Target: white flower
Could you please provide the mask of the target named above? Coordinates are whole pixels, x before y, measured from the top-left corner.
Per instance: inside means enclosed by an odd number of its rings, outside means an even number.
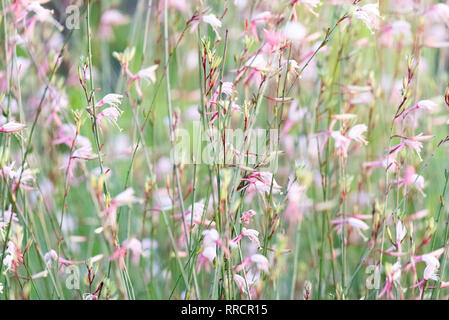
[[[215,245],[219,238],[219,235],[216,229],[212,229],[208,230],[204,230],[202,233],[202,234],[204,237],[203,242],[204,246],[208,247],[209,246],[215,246]]]
[[[362,134],[368,130],[367,126],[364,124],[360,124],[353,126],[349,131],[347,136],[353,140],[366,144],[368,143],[364,138]]]
[[[350,225],[358,229],[364,230],[368,230],[369,228],[369,226],[363,221],[359,219],[351,217],[350,216],[347,220],[349,225]]]
[[[114,197],[112,201],[114,204],[114,205],[118,207],[119,206],[128,205],[138,201],[138,199],[134,197],[134,190],[131,188],[127,188],[127,189],[119,194],[115,197]]]
[[[139,71],[137,74],[139,78],[150,80],[153,83],[157,82],[156,81],[156,76],[155,72],[158,67],[158,64],[155,64],[155,65],[145,68]]]
[[[416,174],[413,174],[411,178],[411,181],[413,181],[416,188],[422,193],[425,186],[425,184],[424,177],[420,175]]]
[[[11,224],[14,220],[15,222],[19,221],[17,217],[16,213],[12,212],[12,205],[9,205],[8,210],[6,211],[0,211],[0,228],[4,228],[5,227],[11,222]]]
[[[301,2],[304,4],[308,5],[315,8],[322,3],[321,2],[320,0],[302,0]]]
[[[273,177],[273,173],[266,171],[262,171],[264,172],[260,172],[260,179],[253,179],[255,188],[258,192],[262,194],[270,192],[272,180],[273,180],[272,191],[272,193],[279,193],[281,189],[281,188]]]
[[[52,15],[54,11],[45,8],[40,5],[38,1],[32,1],[26,8],[27,10],[31,12],[31,11],[35,13],[35,17],[40,21],[43,22],[45,21],[50,23],[57,27],[61,32],[63,29],[63,27],[58,21],[54,19]]]
[[[431,279],[437,281],[438,281],[438,277],[437,272],[440,266],[439,260],[433,255],[429,254],[426,254],[422,256],[422,260],[426,263],[426,267],[423,274],[424,279],[427,280]]]
[[[248,237],[251,241],[252,242],[258,245],[260,245],[260,243],[258,237],[259,233],[257,230],[251,229],[242,228],[242,235]]]
[[[217,28],[221,28],[222,24],[222,22],[213,14],[210,14],[202,16],[202,20],[207,23],[212,27],[216,34],[217,39],[221,39],[219,34]]]
[[[223,82],[222,87],[222,93],[223,93],[227,95],[232,95],[233,91],[233,83],[231,82]]]
[[[13,260],[13,256],[11,255],[6,255],[4,259],[3,260],[3,264],[7,267],[5,268],[10,269],[11,267],[12,262]]]
[[[83,295],[83,300],[98,300],[98,297],[95,295],[90,293],[86,293],[84,294]]]
[[[117,106],[121,104],[121,98],[122,100],[123,96],[119,94],[107,94],[107,95],[103,97],[104,98],[100,100],[99,105],[103,105],[105,103],[110,105],[114,107],[119,107]]]
[[[211,27],[215,29],[215,28],[219,28],[222,26],[222,22],[213,14],[207,14],[209,15],[204,15],[202,18],[204,22],[205,22],[212,26]]]
[[[210,262],[211,262],[215,259],[216,255],[216,247],[214,246],[208,246],[204,248],[202,252],[202,256],[203,256]]]
[[[285,38],[295,43],[299,43],[303,40],[307,33],[306,29],[303,25],[298,22],[292,21],[288,21],[290,22],[287,22],[283,30],[283,34]]]
[[[102,119],[100,118],[105,117],[114,123],[116,123],[118,119],[119,116],[121,115],[122,111],[115,107],[110,107],[103,109],[101,113],[99,115],[98,113],[97,119]]]
[[[262,271],[268,272],[268,268],[269,264],[267,258],[264,256],[260,254],[253,254],[250,259],[252,263],[254,263],[256,267],[259,271],[264,270]]]
[[[396,225],[396,240],[397,242],[401,242],[404,238],[406,235],[407,231],[405,227],[400,220],[399,220]]]
[[[430,100],[422,100],[418,102],[417,105],[419,108],[430,111],[433,111],[434,108],[438,106],[437,103],[434,102]]]
[[[249,286],[250,286],[257,282],[260,278],[261,271],[268,273],[268,269],[269,263],[266,257],[260,254],[254,254],[249,257],[245,258],[244,262],[235,270],[239,271],[248,267],[246,275],[246,279]],[[241,282],[242,279],[237,277],[236,281]]]
[[[123,15],[120,11],[113,9],[104,12],[101,18],[100,24],[111,25],[122,25],[128,23],[129,19],[126,15]]]
[[[370,31],[373,33],[373,29],[378,29],[378,25],[379,23],[378,19],[380,18],[379,8],[379,4],[377,3],[370,3],[372,4],[367,4],[361,7],[356,7],[356,9],[353,16],[357,19],[363,21]]]
[[[398,281],[400,279],[401,275],[401,267],[402,267],[400,263],[398,262],[396,262],[392,267],[390,275],[392,281]]]
[[[132,260],[135,265],[138,264],[140,256],[143,254],[143,250],[141,241],[135,238],[133,238],[129,240],[125,240],[123,245],[127,248],[131,250],[132,254]]]
[[[392,23],[392,30],[394,35],[403,35],[404,37],[408,37],[410,34],[411,27],[409,23],[405,21],[401,20],[399,20]]]
[[[334,145],[335,149],[339,150],[342,154],[346,156],[349,145],[351,141],[352,140],[340,133],[342,132],[339,131],[333,131],[331,134],[331,136],[335,141]]]
[[[266,72],[270,70],[270,68],[267,62],[264,58],[264,57],[259,54],[255,55],[257,56],[253,56],[249,58],[245,64],[246,67],[252,68],[258,71]]]
[[[236,283],[240,291],[245,293],[247,292],[246,289],[245,279],[241,276],[237,274],[234,274],[234,280]]]
[[[11,241],[9,241],[5,252],[7,254],[3,260],[3,264],[5,265],[7,269],[10,269],[16,255],[17,248],[16,248],[15,244]]]
[[[363,221],[359,219],[352,217],[348,217],[350,218],[332,220],[331,223],[337,225],[337,229],[340,234],[343,230],[342,226],[343,224],[347,224],[354,228],[354,229],[364,240],[368,240],[362,232],[362,230],[368,230],[369,226]]]
[[[0,294],[3,294],[3,285],[0,281]]]
[[[49,265],[53,262],[51,261],[56,261],[58,258],[58,256],[55,250],[51,249],[53,250],[48,251],[44,256],[44,259],[47,265]]]
[[[449,20],[449,5],[444,3],[437,3],[425,11],[425,15],[427,19],[431,22],[436,23],[445,23],[447,24]]]
[[[219,240],[219,235],[216,229],[210,229],[208,230],[204,230],[202,233],[203,237],[204,235],[203,241],[203,245],[204,247],[201,253],[203,257],[207,259],[210,263],[211,262],[215,259],[216,255],[216,247],[217,243]]]

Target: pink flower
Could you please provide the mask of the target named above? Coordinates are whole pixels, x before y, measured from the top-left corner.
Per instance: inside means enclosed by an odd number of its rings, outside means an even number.
[[[428,209],[422,209],[424,210],[420,210],[413,214],[408,216],[407,219],[411,221],[413,221],[418,220],[428,215],[429,211]]]
[[[19,179],[21,176],[20,184],[20,188],[27,190],[32,190],[31,183],[34,182],[35,178],[33,171],[28,168],[25,168],[27,165],[26,163],[24,168],[21,167],[14,169],[15,165],[14,161],[7,165],[3,166],[0,162],[0,176],[9,178],[12,182],[12,186],[13,190],[18,186]]]
[[[252,216],[256,215],[256,213],[253,209],[246,211],[242,213],[242,215],[239,220],[239,221],[241,224],[243,220],[245,224],[248,225]]]
[[[232,240],[232,242],[237,243],[244,237],[248,237],[251,241],[259,246],[260,246],[260,243],[258,238],[259,232],[253,229],[250,229],[242,228],[242,230],[241,234],[236,237]]]
[[[106,217],[105,226],[109,226],[114,227],[116,226],[116,212],[117,208],[121,206],[130,205],[136,202],[140,202],[140,199],[137,199],[134,195],[134,191],[132,188],[128,188],[119,194],[111,200],[109,205],[106,210],[101,214]]]
[[[398,121],[401,117],[403,121],[410,113],[411,113],[415,111],[422,110],[428,111],[430,112],[434,110],[437,106],[438,105],[434,102],[430,100],[421,100],[412,107],[409,108],[401,113],[394,121]]]
[[[63,26],[56,20],[53,17],[53,11],[45,8],[40,5],[38,1],[32,1],[26,8],[26,12],[33,12],[35,13],[33,17],[33,19],[35,19],[42,22],[47,22],[52,24],[56,27],[61,31],[63,30]]]
[[[118,119],[122,112],[121,110],[115,107],[109,107],[104,109],[99,113],[97,115],[97,121],[99,121],[103,118],[104,118],[110,121],[115,125],[121,130],[117,123]]]
[[[441,3],[437,3],[425,11],[424,16],[428,19],[430,23],[444,23],[447,25],[449,22],[449,5],[447,4]]]
[[[382,28],[381,31],[381,35],[380,40],[383,46],[388,47],[399,46],[403,45],[404,41],[408,42],[411,38],[412,34],[411,33],[411,28],[410,24],[406,21],[400,20],[396,20],[392,24]]]
[[[274,179],[272,173],[264,171],[265,172],[256,172],[252,173],[248,176],[246,178],[242,178],[243,181],[247,181],[249,183],[241,189],[247,188],[251,186],[257,191],[261,194],[268,193],[270,192],[271,186],[273,180],[272,193],[280,193],[281,188]]]
[[[75,126],[71,124],[62,124],[58,129],[56,133],[57,137],[53,142],[53,144],[65,144],[69,147],[71,147],[75,139],[75,146],[80,148],[91,149],[91,143],[89,139],[83,136],[79,135]]]
[[[218,112],[216,106],[219,102],[220,87],[218,87],[214,93],[211,98],[207,103],[207,107],[209,111],[213,106],[212,111],[208,112],[205,113],[207,114],[211,114],[213,115],[209,121],[209,124],[211,124],[215,121],[218,116]],[[234,91],[232,82],[223,82],[221,86],[221,93],[226,95],[231,97]],[[236,111],[235,104],[233,103],[231,107],[231,112]],[[221,108],[221,114],[225,115],[227,111],[226,112],[225,108]]]
[[[355,125],[350,129],[346,135],[342,134],[339,130],[334,131],[333,128],[338,120],[343,121],[352,119],[356,116],[352,114],[340,114],[332,116],[332,120],[329,126],[329,130],[319,132],[315,135],[326,137],[325,138],[324,142],[320,144],[320,150],[322,151],[328,140],[331,136],[334,140],[334,147],[338,155],[342,157],[346,158],[351,141],[353,140],[360,143],[367,144],[368,142],[364,139],[363,133],[367,131],[367,127],[365,124],[361,124]]]
[[[130,18],[122,14],[119,10],[111,9],[104,12],[101,17],[100,24],[98,31],[98,35],[100,39],[105,39],[110,40],[114,37],[112,26],[116,26],[128,24]]]
[[[173,8],[178,10],[184,12],[188,9],[187,5],[186,0],[167,0],[166,2],[168,7],[169,8]],[[164,10],[165,2],[165,1],[159,1],[159,11],[160,11]]]
[[[68,260],[58,256],[57,252],[55,250],[51,249],[51,250],[44,254],[44,261],[46,262],[47,266],[51,265],[53,262],[54,261],[58,261],[59,263],[59,267],[64,265],[65,266],[80,264],[82,264],[86,262],[87,261],[76,261]]]
[[[340,156],[346,157],[351,140],[353,140],[365,144],[369,143],[364,139],[362,134],[367,130],[367,126],[363,124],[358,124],[360,125],[356,125],[350,129],[346,136],[339,131],[332,131],[330,135],[335,141],[334,146]]]
[[[0,126],[0,132],[9,133],[16,133],[22,131],[26,126],[27,125],[16,122],[9,122],[5,124]]]
[[[260,279],[260,275],[262,271],[269,273],[269,264],[268,259],[264,256],[260,254],[254,254],[249,257],[246,257],[242,263],[236,267],[236,273],[244,269],[248,283],[248,285],[252,285]],[[247,268],[250,270],[246,271],[246,269]]]
[[[373,169],[382,167],[386,169],[389,172],[398,170],[400,167],[399,163],[394,159],[396,158],[389,155],[385,157],[384,157],[380,160],[377,161],[365,162],[362,164],[363,168]]]
[[[263,50],[266,52],[270,53],[274,51],[278,50],[284,38],[283,34],[274,30],[265,30],[264,33],[264,43]]]
[[[404,141],[398,145],[394,146],[390,149],[390,155],[391,155],[395,158],[398,152],[404,148],[405,147],[412,149],[416,152],[422,162],[422,159],[420,154],[423,144],[422,146],[422,141],[424,141],[429,140],[433,138],[433,136],[429,135],[424,136],[422,132],[418,135],[413,137],[408,138],[410,137],[399,136],[397,135],[393,137],[399,137],[403,139]]]
[[[110,107],[102,110],[103,111],[99,113],[97,117],[97,120],[102,119],[100,118],[105,117],[109,119],[114,122],[117,122],[119,115],[120,117],[121,112],[122,111],[114,107]]]
[[[192,214],[192,206],[187,210],[185,212],[185,219],[186,223],[190,226],[199,225],[201,224],[211,226],[215,226],[215,222],[205,218],[203,218],[205,211],[205,207],[204,200],[203,200],[196,202],[193,207],[193,217]]]
[[[250,265],[252,264],[258,269],[256,270],[268,272],[269,265],[268,261],[266,257],[260,254],[254,254],[246,261],[248,261],[247,264]]]
[[[125,205],[129,205],[138,201],[138,199],[134,197],[134,190],[131,188],[127,188],[126,190],[122,192],[112,199],[111,204],[112,205],[117,206],[117,207]]]
[[[339,131],[332,131],[331,136],[334,140],[334,146],[337,152],[337,154],[343,157],[346,157],[351,140],[351,139],[345,136]]]
[[[331,221],[332,224],[340,225],[344,223],[346,223],[350,225],[355,228],[362,230],[368,230],[369,228],[369,227],[366,223],[359,219],[351,217],[344,219],[336,219]]]
[[[181,225],[183,232],[180,241],[184,241],[188,236],[191,229],[197,225],[202,225],[211,227],[215,227],[215,222],[208,219],[204,217],[205,210],[204,199],[195,203],[193,207],[193,215],[192,212],[192,205],[184,213],[184,220]],[[181,213],[175,215],[175,218],[179,219],[183,218]]]
[[[135,238],[132,238],[132,239],[124,241],[123,246],[131,250],[132,254],[132,261],[134,265],[137,265],[139,262],[140,256],[144,254],[143,253],[142,245],[141,241]]]
[[[236,78],[236,82],[240,80],[240,78],[244,75],[246,71],[248,71],[243,81],[245,85],[252,84],[256,86],[260,86],[263,76],[263,74],[270,71],[272,68],[270,65],[260,53],[260,51],[258,51],[249,57],[246,62],[244,66],[238,70],[238,73]]]
[[[401,276],[401,264],[397,261],[392,267],[388,267],[391,265],[387,265],[385,286],[384,287],[378,296],[378,298],[380,298],[384,295],[386,294],[389,298],[394,299],[394,296],[392,290],[394,285],[398,284]]]
[[[290,222],[299,222],[303,219],[303,214],[307,212],[313,205],[313,201],[307,197],[307,187],[298,183],[299,182],[295,181],[289,185],[287,196],[288,202],[287,206],[285,210],[285,215],[286,219]]]
[[[404,195],[406,192],[407,188],[411,186],[415,186],[417,190],[423,194],[424,195],[423,191],[424,187],[424,177],[420,175],[416,174],[415,169],[411,166],[407,166],[405,170],[405,174],[404,177],[396,180],[393,180],[392,183],[396,183],[400,186],[404,186]]]
[[[117,248],[109,259],[110,261],[114,260],[118,260],[119,262],[119,266],[120,270],[123,270],[125,267],[125,260],[124,260],[127,253],[127,248],[126,246],[122,246],[122,247]]]
[[[256,43],[258,41],[257,26],[259,24],[264,23],[275,17],[272,13],[268,11],[264,11],[255,15],[252,19],[250,23],[249,30],[245,30],[245,31],[249,31],[252,36],[256,39]]]

